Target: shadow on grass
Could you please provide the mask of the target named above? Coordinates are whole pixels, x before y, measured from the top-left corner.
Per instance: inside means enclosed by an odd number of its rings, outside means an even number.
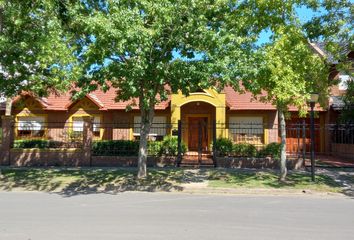
[[[316,175],[316,182],[312,183],[310,180],[310,173],[299,171],[292,171],[288,173],[286,182],[279,182],[279,175],[276,171],[270,170],[248,170],[240,169],[236,171],[234,170],[220,170],[212,172],[209,177],[209,180],[211,180],[211,186],[218,187],[234,187],[257,188],[289,189],[295,189],[310,190],[323,191],[340,192],[346,195],[350,196],[348,191],[343,190],[343,186],[339,182],[335,181],[332,177],[324,175]]]
[[[148,192],[163,191],[167,192],[174,191],[181,191],[184,189],[179,185],[184,183],[199,182],[203,181],[203,174],[196,174],[190,171],[185,171],[181,169],[149,169],[148,177],[144,179],[136,179],[136,169],[73,169],[43,168],[9,168],[1,170],[0,190],[10,191],[14,189],[20,189],[32,191],[37,191],[54,192],[64,196],[72,196],[82,194],[105,193],[110,194],[114,194],[127,191],[144,191]]]
[[[202,182],[206,180],[210,180],[211,186],[220,187],[272,188],[279,189],[283,188],[306,189],[325,191],[335,191],[340,192],[342,186],[331,177],[324,175],[317,175],[315,184],[310,184],[310,174],[305,172],[292,172],[288,174],[288,181],[284,183],[279,182],[277,172],[270,170],[218,169],[211,169],[189,170],[178,168],[149,169],[148,177],[144,179],[136,179],[136,168],[112,169],[70,169],[48,168],[6,168],[1,170],[0,186],[0,190],[10,191],[14,189],[20,189],[32,191],[38,191],[53,192],[68,197],[77,195],[101,193],[112,194],[128,191],[142,191],[151,192],[162,191],[166,192],[177,191],[183,191],[182,184]],[[354,196],[354,189],[344,189],[342,192],[348,196]]]

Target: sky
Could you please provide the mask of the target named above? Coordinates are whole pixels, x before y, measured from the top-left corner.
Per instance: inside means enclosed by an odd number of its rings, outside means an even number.
[[[305,7],[300,7],[296,9],[296,11],[297,13],[301,22],[303,23],[308,21],[312,19],[311,18],[320,14],[319,12],[315,12]],[[259,41],[256,43],[260,45],[269,41],[269,38],[271,34],[270,31],[263,31],[261,34]]]

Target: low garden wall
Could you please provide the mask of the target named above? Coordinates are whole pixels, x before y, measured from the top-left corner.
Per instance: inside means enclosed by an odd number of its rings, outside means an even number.
[[[331,148],[331,153],[333,156],[337,156],[345,158],[352,160],[354,160],[354,144],[346,144],[332,143]]]
[[[10,149],[10,162],[2,164],[20,167],[21,166],[55,166],[78,167],[90,166],[97,167],[136,167],[138,164],[138,160],[137,156],[91,156],[91,158],[86,158],[83,149]],[[271,169],[279,169],[279,160],[270,158],[225,157],[216,157],[217,167],[226,168],[256,168],[260,169],[264,168]],[[149,156],[147,162],[148,167],[158,167],[175,166],[177,157],[173,156]],[[288,169],[300,169],[303,167],[303,163],[302,159],[288,159]]]
[[[82,149],[10,149],[10,160],[9,164],[12,166],[69,166],[73,167],[86,166],[90,166],[90,160],[86,158],[84,153]]]
[[[103,167],[136,167],[138,164],[138,157],[136,156],[92,156],[92,166]],[[147,166],[150,167],[157,167],[174,166],[176,161],[176,157],[164,156],[161,157],[149,156],[147,160]]]
[[[35,148],[31,149],[11,149],[8,163],[3,161],[2,165],[8,165],[20,167],[21,166],[55,166],[78,167],[92,166],[95,167],[136,167],[138,164],[138,160],[137,156],[91,156],[87,157],[82,149],[44,149]],[[176,157],[170,156],[163,156],[159,157],[149,156],[146,164],[150,167],[157,167],[174,166],[176,161]]]

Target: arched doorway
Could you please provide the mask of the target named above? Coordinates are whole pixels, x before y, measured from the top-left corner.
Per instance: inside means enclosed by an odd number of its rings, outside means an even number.
[[[183,142],[187,145],[189,151],[194,151],[211,152],[211,145],[213,137],[212,134],[213,134],[212,127],[215,120],[216,112],[216,107],[206,102],[200,101],[194,101],[185,104],[181,106],[181,112],[182,134],[182,138]]]

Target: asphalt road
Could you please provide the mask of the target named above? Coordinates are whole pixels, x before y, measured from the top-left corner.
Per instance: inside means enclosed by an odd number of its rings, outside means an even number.
[[[194,195],[174,193],[124,193],[116,195],[102,194],[83,195],[67,197],[56,194],[16,192],[9,193],[0,192],[0,240],[57,240],[69,239],[82,240],[120,239],[124,240],[137,239],[159,240],[190,239],[216,240],[223,239],[322,239],[354,239],[354,199],[342,198],[329,198],[294,196],[246,196],[214,195]]]

